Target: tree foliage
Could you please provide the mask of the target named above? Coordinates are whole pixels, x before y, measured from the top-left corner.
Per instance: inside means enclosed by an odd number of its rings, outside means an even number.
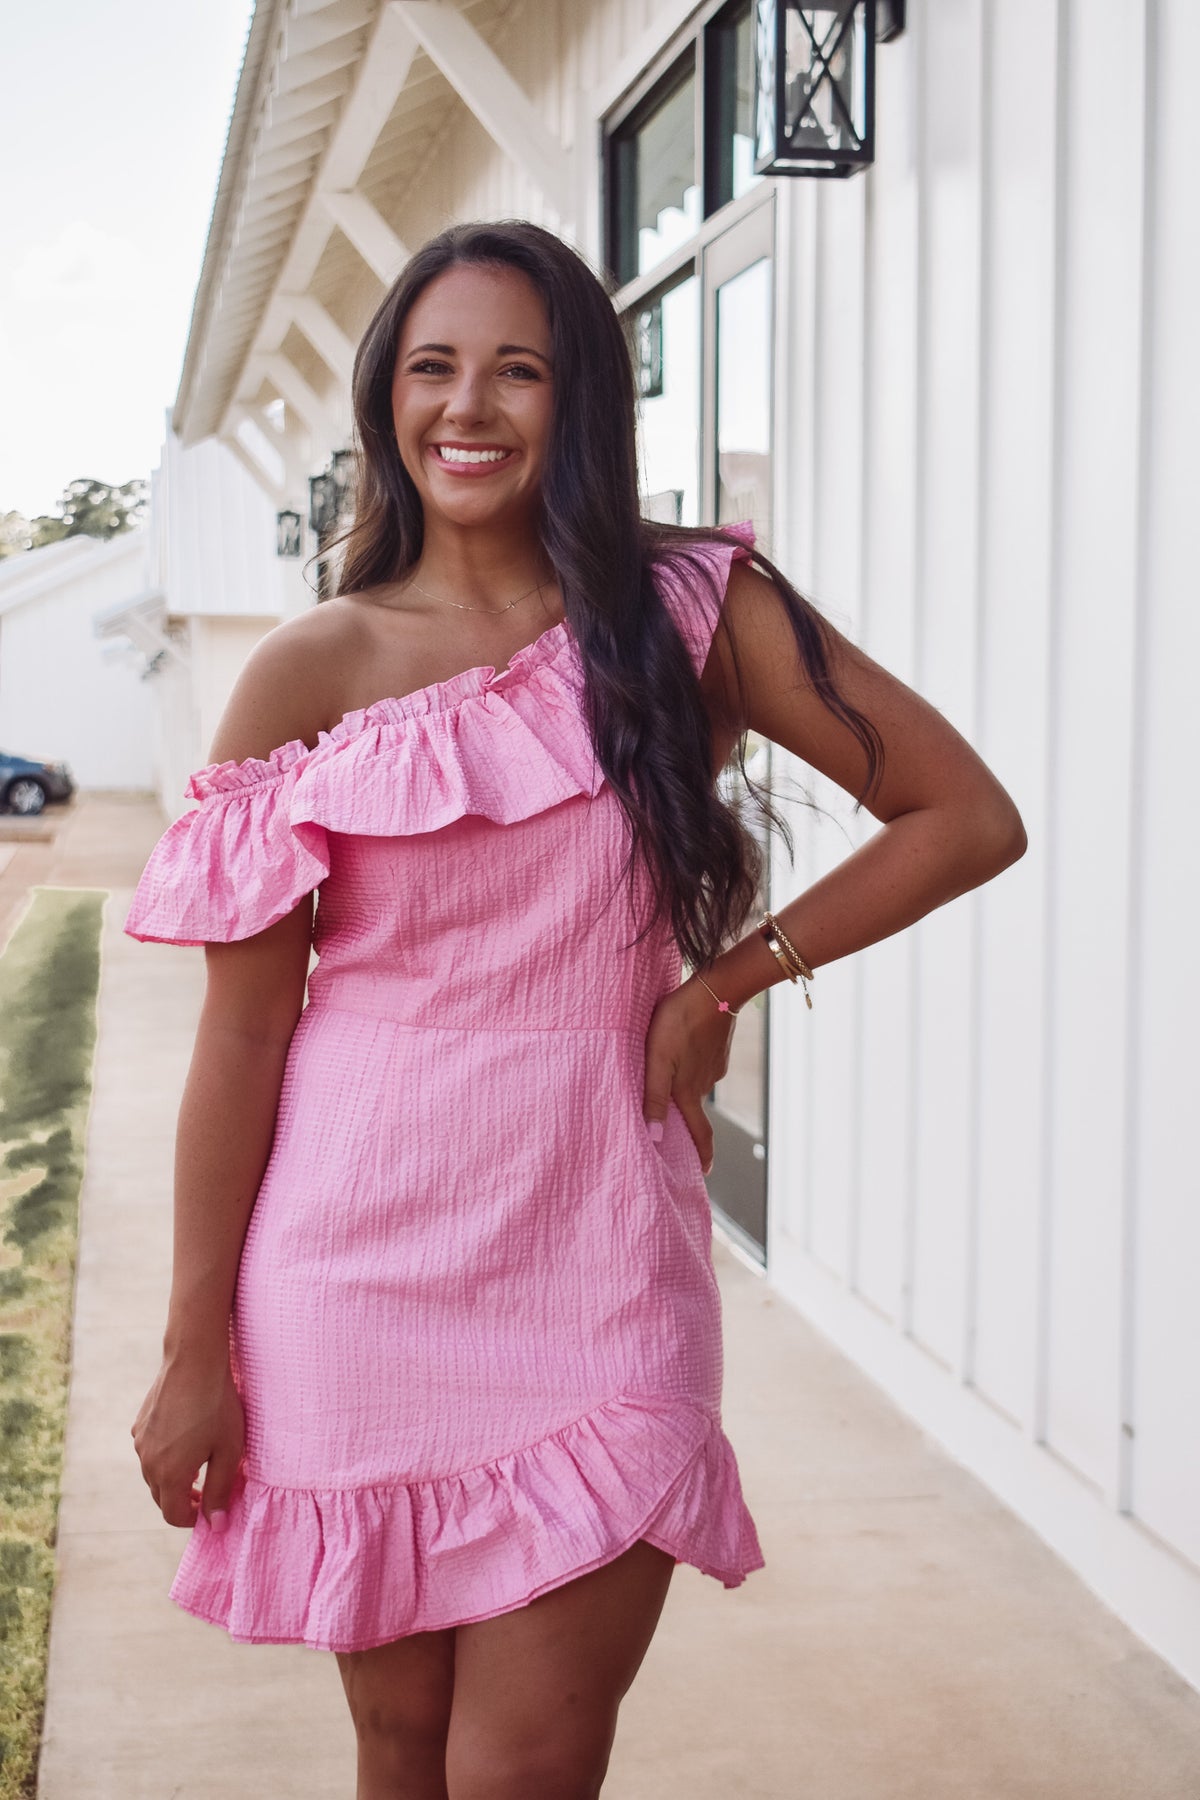
[[[18,511],[11,510],[0,514],[0,558],[19,553],[32,547],[32,529],[30,521]]]
[[[29,547],[37,548],[69,537],[86,536],[107,540],[122,534],[140,523],[145,515],[148,485],[144,479],[136,479],[117,486],[90,478],[80,478],[70,483],[59,500],[55,514],[39,516],[28,523]],[[15,520],[20,515],[4,515]]]

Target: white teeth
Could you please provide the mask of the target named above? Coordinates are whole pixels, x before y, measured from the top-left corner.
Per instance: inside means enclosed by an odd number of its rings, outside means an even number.
[[[450,462],[473,463],[496,462],[505,458],[509,453],[504,450],[471,451],[440,445],[435,447],[441,458]]]

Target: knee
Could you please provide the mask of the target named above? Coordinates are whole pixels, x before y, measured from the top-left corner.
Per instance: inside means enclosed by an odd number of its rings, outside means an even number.
[[[350,1709],[357,1738],[363,1749],[391,1749],[397,1752],[444,1747],[449,1721],[449,1708],[443,1709],[433,1702],[427,1705],[383,1703],[373,1701]]]
[[[344,1682],[351,1715],[360,1746],[401,1749],[444,1745],[451,1719],[452,1682],[409,1674],[409,1679],[385,1684],[377,1680],[356,1678],[352,1667],[346,1671]]]
[[[449,1800],[547,1800],[598,1800],[608,1765],[615,1731],[610,1727],[588,1733],[567,1736],[548,1731],[536,1742],[502,1744],[477,1741],[466,1756],[452,1741],[448,1751],[446,1770]]]

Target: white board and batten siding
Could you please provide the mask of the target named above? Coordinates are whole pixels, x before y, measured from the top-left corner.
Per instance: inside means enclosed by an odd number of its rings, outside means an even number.
[[[1186,734],[1200,652],[1196,597],[1200,542],[1194,419],[1200,399],[1200,211],[1190,190],[1200,145],[1186,74],[1200,59],[1200,17],[1181,0],[910,0],[907,36],[879,52],[879,163],[866,181],[781,184],[779,315],[799,325],[777,416],[800,441],[781,447],[777,553],[870,653],[912,684],[974,743],[1021,806],[1031,847],[998,881],[820,975],[812,1014],[773,993],[769,1277],[950,1449],[1014,1506],[1134,1628],[1200,1686],[1200,1310],[1200,1185],[1186,1130],[1199,1073],[1190,1003],[1200,972],[1193,918],[1200,863]],[[782,900],[850,847],[827,822],[807,827],[808,866],[776,864]],[[865,831],[837,790],[818,780],[815,791],[857,841]]]
[[[185,624],[186,667],[172,663],[156,674],[158,700],[156,758],[159,799],[172,819],[192,805],[185,795],[188,776],[208,761],[216,729],[237,676],[256,643],[291,610],[295,588],[308,601],[301,564],[276,556],[275,504],[222,442],[214,437],[184,448],[168,420],[160,466],[154,475],[153,560],[170,619]]]
[[[279,619],[285,612],[283,585],[287,568],[275,552],[275,505],[220,439],[211,438],[185,448],[168,423],[160,468],[156,473],[158,548],[170,612],[174,617],[221,617]]]

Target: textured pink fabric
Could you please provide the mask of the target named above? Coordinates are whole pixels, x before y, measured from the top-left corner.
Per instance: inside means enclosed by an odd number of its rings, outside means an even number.
[[[189,943],[239,939],[267,927],[319,884],[309,996],[288,1050],[274,1142],[243,1246],[231,1326],[231,1357],[247,1420],[246,1456],[224,1535],[193,1528],[169,1594],[237,1639],[349,1650],[504,1612],[614,1557],[641,1537],[733,1587],[764,1561],[720,1418],[722,1343],[707,1194],[695,1145],[675,1104],[656,1143],[641,1116],[645,1034],[657,998],[680,983],[681,957],[667,928],[638,944],[622,865],[629,845],[623,811],[596,764],[582,711],[582,664],[565,620],[516,653],[505,671],[484,667],[348,715],[311,750],[292,742],[262,761],[208,766],[188,787],[200,806],[171,825],[149,859],[125,926],[136,938]],[[665,569],[660,588],[701,669],[734,551],[707,550],[716,590]]]

